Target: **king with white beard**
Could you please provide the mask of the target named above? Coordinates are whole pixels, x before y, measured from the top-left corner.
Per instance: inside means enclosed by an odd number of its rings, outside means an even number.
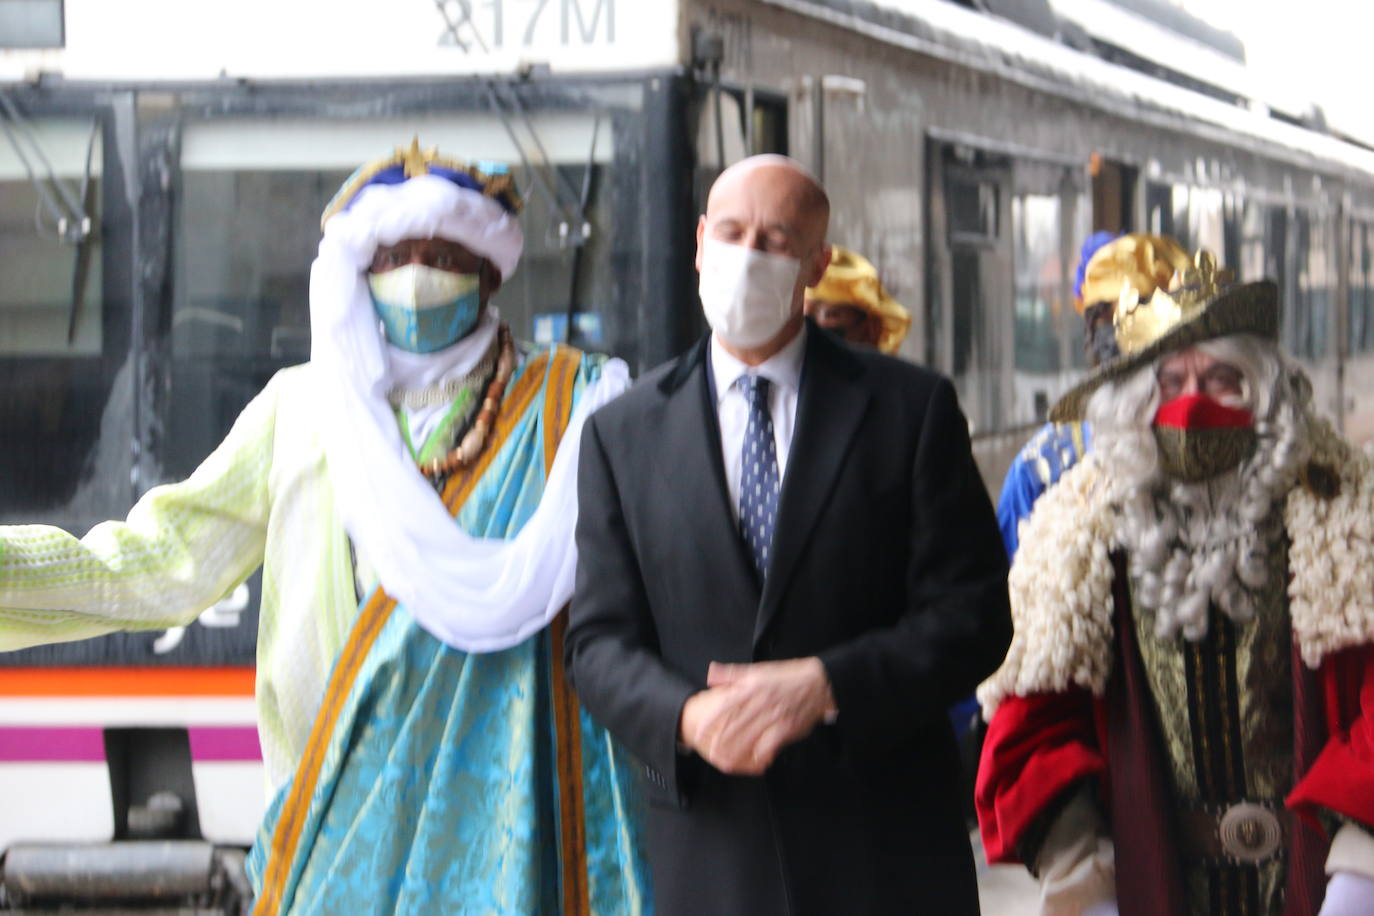
[[[1042,498],[1025,525],[1009,581],[1015,633],[1005,663],[978,691],[990,725],[978,777],[977,804],[989,861],[1022,861],[1040,878],[1044,914],[1259,914],[1374,913],[1374,472],[1374,466],[1312,411],[1310,384],[1277,348],[1278,300],[1273,283],[1233,284],[1208,253],[1200,252],[1193,267],[1145,301],[1127,284],[1117,305],[1114,330],[1122,353],[1066,395],[1050,413],[1053,420],[1089,420],[1095,432],[1093,451]]]

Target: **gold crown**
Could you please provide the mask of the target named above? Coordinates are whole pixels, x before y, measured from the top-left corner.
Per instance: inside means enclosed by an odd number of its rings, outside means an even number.
[[[1199,313],[1208,304],[1220,296],[1233,282],[1233,272],[1218,267],[1215,256],[1210,251],[1198,250],[1191,266],[1176,278],[1169,291],[1161,287],[1156,288],[1147,302],[1141,302],[1140,293],[1129,281],[1124,280],[1113,319],[1117,343],[1123,355],[1135,353],[1157,340],[1170,330]]]
[[[816,300],[853,305],[877,319],[881,328],[877,344],[878,351],[889,354],[896,352],[909,329],[911,318],[907,310],[888,295],[881,283],[876,267],[859,253],[835,243],[832,247],[832,258],[822,278],[816,286],[807,288],[805,294],[808,302]]]
[[[1191,263],[1188,253],[1176,240],[1166,236],[1139,233],[1123,235],[1100,247],[1084,267],[1079,300],[1074,304],[1081,314],[1087,305],[1105,302],[1117,303],[1124,283],[1138,291],[1141,298],[1148,298],[1157,288],[1168,287],[1177,273],[1187,269]]]

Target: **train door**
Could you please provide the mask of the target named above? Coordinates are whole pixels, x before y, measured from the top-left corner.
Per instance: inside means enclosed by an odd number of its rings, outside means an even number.
[[[1011,398],[1003,417],[1004,429],[1015,430],[1043,423],[1052,404],[1075,382],[1086,365],[1083,328],[1074,305],[1072,277],[1082,240],[1088,235],[1092,214],[1085,173],[1079,166],[1020,158],[1013,161],[1011,219],[1013,276]]]
[[[1344,434],[1358,445],[1374,441],[1374,211],[1350,210],[1344,227],[1346,236],[1344,272],[1347,292],[1341,347],[1343,385],[1341,411]]]
[[[679,230],[686,226],[695,233],[697,215],[704,213],[710,188],[724,169],[749,156],[765,153],[788,154],[789,107],[787,97],[781,93],[713,80],[696,85],[688,119],[688,130],[695,143],[695,155],[690,157],[695,166],[692,176],[690,213],[684,213]],[[708,330],[694,292],[689,298],[690,306],[675,318],[679,333],[679,348],[684,348]],[[688,257],[690,288],[695,291],[697,274]],[[695,240],[689,235],[687,252],[695,251]]]
[[[1092,232],[1105,231],[1116,233],[1130,232],[1135,224],[1134,213],[1138,169],[1120,162],[1107,159],[1095,153],[1090,157],[1089,168],[1091,179],[1092,219]]]
[[[1339,425],[1344,413],[1341,397],[1340,362],[1337,345],[1337,309],[1338,275],[1336,241],[1336,221],[1333,213],[1321,207],[1295,208],[1289,230],[1289,258],[1291,269],[1280,291],[1281,313],[1281,343],[1287,352],[1301,361],[1313,384],[1313,404],[1319,412],[1332,417]]]
[[[888,294],[913,309],[922,297],[925,280],[921,254],[924,245],[921,195],[925,165],[922,153],[926,115],[920,96],[908,86],[901,99],[877,103],[875,99],[886,99],[886,88],[845,74],[829,73],[802,76],[794,105],[793,150],[824,182],[831,199],[830,240],[859,252],[874,265]],[[927,358],[926,326],[917,321],[906,336],[898,355],[919,362]]]
[[[1012,242],[1010,230],[1011,162],[1005,157],[960,145],[933,141],[928,149],[929,177],[928,313],[927,354],[929,362],[953,378],[974,436],[992,434],[1005,428],[1013,395],[1009,370],[1013,356],[1012,313]]]

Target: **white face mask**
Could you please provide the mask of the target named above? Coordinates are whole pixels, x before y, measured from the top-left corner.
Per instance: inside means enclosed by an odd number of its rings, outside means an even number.
[[[707,238],[703,246],[699,283],[699,292],[706,320],[717,336],[726,344],[740,348],[757,347],[774,338],[793,315],[793,295],[801,264],[797,258],[761,252],[754,249]]]

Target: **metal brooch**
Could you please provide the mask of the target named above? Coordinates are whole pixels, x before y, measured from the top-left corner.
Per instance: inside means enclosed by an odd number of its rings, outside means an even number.
[[[1282,842],[1282,827],[1276,814],[1264,806],[1248,802],[1242,802],[1231,806],[1221,816],[1219,824],[1219,836],[1222,847],[1226,854],[1241,862],[1254,864],[1268,860],[1276,854]]]

